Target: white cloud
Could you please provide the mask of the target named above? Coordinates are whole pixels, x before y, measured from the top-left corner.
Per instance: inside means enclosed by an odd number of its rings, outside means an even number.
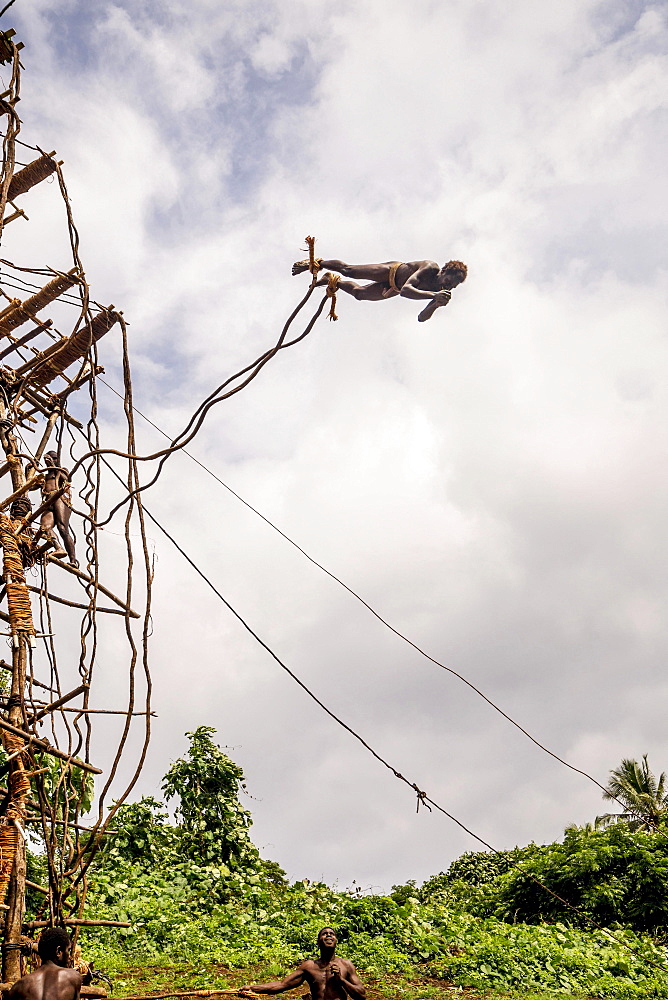
[[[536,735],[600,779],[622,757],[644,753],[660,771],[668,748],[660,718],[666,638],[659,608],[665,605],[665,340],[663,323],[665,218],[658,182],[665,156],[665,14],[658,5],[582,3],[501,8],[487,0],[452,3],[261,4],[192,3],[185,29],[179,5],[135,4],[36,4],[15,15],[25,47],[24,136],[58,145],[67,174],[95,296],[122,306],[131,322],[138,406],[173,434],[209,389],[270,346],[307,282],[288,273],[307,232],[319,236],[319,253],[359,260],[462,257],[471,275],[447,309],[422,327],[410,302],[360,303],[340,295],[338,324],[322,320],[307,340],[277,357],[246,390],[213,411],[192,449],[201,459],[432,654],[464,673]],[[498,846],[558,836],[567,822],[588,820],[603,809],[597,789],[545,757],[455,680],[417,656],[182,455],[174,457],[146,501],[278,654],[401,771]],[[212,723],[247,771],[258,842],[294,875],[376,885],[432,874],[474,843],[440,816],[415,813],[412,795],[319,712],[228,614],[153,528],[158,557],[153,655],[159,721],[142,787],[150,789],[184,745],[183,730]],[[29,195],[31,222],[7,229],[4,250],[18,260],[56,263],[66,250],[58,201],[45,187]],[[118,384],[117,344],[102,347],[110,378]],[[142,448],[156,448],[156,435],[139,422]],[[101,699],[115,692],[100,668]]]

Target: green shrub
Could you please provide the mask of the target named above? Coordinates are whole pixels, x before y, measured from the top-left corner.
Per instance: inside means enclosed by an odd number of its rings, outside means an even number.
[[[165,780],[165,791],[178,797],[177,823],[171,824],[162,803],[148,799],[121,807],[115,819],[116,836],[110,837],[90,868],[87,916],[127,920],[132,926],[126,930],[87,929],[82,939],[88,955],[99,965],[182,963],[220,963],[239,968],[262,963],[284,972],[314,953],[317,931],[331,924],[340,936],[341,952],[367,974],[433,975],[464,988],[587,994],[619,1000],[652,997],[668,1000],[668,949],[660,943],[668,922],[668,839],[665,834],[633,832],[621,823],[604,830],[569,828],[562,843],[527,846],[499,853],[469,852],[420,887],[413,882],[393,887],[392,895],[359,897],[305,880],[289,884],[279,866],[261,859],[249,836],[251,817],[238,801],[244,774],[213,742],[211,729],[201,728],[192,733],[189,755],[172,766]],[[29,855],[29,878],[44,885],[44,858],[37,853]],[[536,880],[580,909],[577,913],[546,892]],[[592,929],[588,917],[614,929],[615,941],[609,931]],[[44,899],[30,892],[31,915]]]
[[[603,926],[623,924],[640,931],[663,934],[668,924],[668,838],[662,833],[633,832],[620,823],[603,830],[569,828],[562,844],[549,845],[534,856],[527,858],[497,880],[498,894],[497,916],[526,922],[561,921],[590,927],[590,918]],[[538,882],[580,910],[576,912],[547,892]]]

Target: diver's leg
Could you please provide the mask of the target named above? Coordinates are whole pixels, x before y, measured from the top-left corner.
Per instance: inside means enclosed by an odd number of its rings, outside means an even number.
[[[347,278],[373,282],[389,282],[390,264],[372,264],[350,265],[340,260],[335,259],[333,260],[322,260],[321,267],[325,270],[330,270],[335,271]]]
[[[320,263],[320,269],[336,272],[347,278],[377,282],[389,282],[391,263],[354,265],[350,265],[339,259],[323,259]],[[294,263],[292,270],[293,276],[308,270],[308,262],[303,261]]]
[[[384,282],[375,282],[365,285],[361,285],[354,281],[346,280],[339,280],[336,287],[336,291],[343,291],[361,301],[379,301],[385,298],[394,297],[397,293],[390,289],[388,284]],[[319,278],[316,284],[323,287],[329,284],[327,277]]]
[[[398,293],[391,289],[386,281],[377,281],[366,285],[354,287],[350,292],[358,301],[380,301],[388,298],[395,297]],[[344,288],[345,285],[356,285],[352,282],[345,281],[339,283],[339,288]]]

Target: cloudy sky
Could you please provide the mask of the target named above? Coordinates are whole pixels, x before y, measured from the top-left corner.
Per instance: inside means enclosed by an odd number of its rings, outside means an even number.
[[[437,0],[287,0],[118,0],[19,0],[3,20],[23,39],[22,137],[62,157],[94,298],[122,307],[130,325],[137,406],[169,434],[179,431],[202,396],[272,344],[309,281],[289,275],[308,234],[316,235],[319,255],[357,262],[460,258],[469,265],[469,279],[429,324],[416,324],[418,305],[404,299],[364,304],[340,295],[337,324],[322,318],[308,339],[275,359],[247,390],[213,410],[191,450],[202,462],[431,655],[465,675],[551,749],[602,781],[623,756],[649,755],[654,770],[668,769],[666,650],[666,337],[663,316],[666,287],[666,8],[657,2]],[[501,848],[557,838],[567,823],[588,821],[606,808],[596,787],[543,754],[464,685],[413,651],[186,456],[175,455],[145,502],[279,657],[394,766],[489,842]],[[152,662],[158,720],[140,791],[155,794],[169,762],[185,750],[184,731],[210,724],[246,773],[257,844],[293,876],[376,889],[434,874],[476,843],[440,814],[415,810],[415,796],[319,710],[240,626],[156,529],[149,530],[157,558]],[[22,201],[30,217],[7,228],[2,252],[19,264],[69,266],[57,186],[44,183]],[[124,655],[110,635],[97,694],[106,705],[124,689]],[[101,386],[106,441],[121,441],[117,400]],[[117,343],[111,334],[100,350],[110,383],[120,385]],[[121,542],[118,518],[105,534],[112,577]],[[162,439],[139,419],[139,450],[154,451]]]

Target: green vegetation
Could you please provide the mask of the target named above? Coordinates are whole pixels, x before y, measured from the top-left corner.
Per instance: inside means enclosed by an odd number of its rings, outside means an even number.
[[[657,780],[649,767],[646,754],[640,764],[635,759],[623,759],[619,767],[612,770],[604,798],[622,803],[626,810],[621,814],[605,814],[597,818],[596,825],[607,825],[611,822],[625,822],[631,829],[652,832],[665,821],[668,815],[668,794],[666,794],[666,776],[664,771]]]
[[[213,742],[214,731],[203,726],[191,735],[188,755],[173,764],[164,779],[163,792],[176,803],[176,822],[172,824],[162,803],[150,798],[122,806],[114,823],[116,836],[110,836],[91,869],[87,915],[131,921],[128,931],[90,930],[83,939],[86,954],[115,976],[119,995],[154,990],[226,986],[283,974],[300,959],[313,953],[317,930],[331,923],[339,933],[341,950],[385,996],[439,997],[445,984],[523,996],[567,994],[617,998],[668,997],[668,839],[661,829],[648,832],[619,821],[602,828],[568,828],[562,843],[530,846],[496,854],[470,852],[419,888],[413,883],[395,887],[389,896],[359,896],[307,881],[290,884],[277,864],[261,859],[250,838],[251,815],[238,802],[244,774]],[[40,882],[41,857],[32,855],[30,879]],[[536,883],[536,879],[579,909],[574,912]],[[151,966],[151,974],[129,973],[127,969]]]

